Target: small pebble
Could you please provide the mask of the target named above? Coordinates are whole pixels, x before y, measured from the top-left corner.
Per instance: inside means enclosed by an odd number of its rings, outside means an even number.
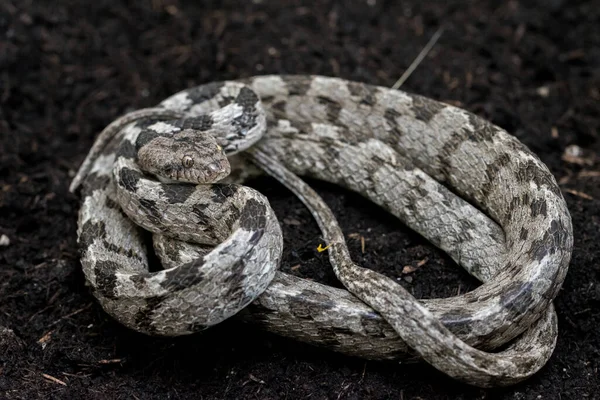
[[[4,234],[0,236],[0,246],[9,246],[10,244],[10,240],[7,235]]]
[[[543,98],[547,98],[548,97],[550,93],[550,89],[546,86],[542,86],[537,89],[537,91],[538,95]]]

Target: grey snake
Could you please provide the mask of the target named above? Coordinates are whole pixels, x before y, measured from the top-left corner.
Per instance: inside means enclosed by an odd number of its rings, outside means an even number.
[[[132,329],[151,335],[175,336],[198,332],[232,316],[285,336],[350,355],[373,359],[422,359],[452,377],[476,386],[510,385],[527,378],[544,366],[555,348],[558,321],[552,304],[567,274],[573,243],[571,218],[555,178],[537,156],[508,132],[465,110],[410,93],[336,78],[299,75],[273,75],[204,84],[175,94],[153,108],[138,110],[119,118],[101,133],[72,183],[71,190],[81,192],[78,233],[84,277],[107,314]],[[358,193],[386,210],[441,249],[482,283],[476,290],[449,298],[417,300],[391,278],[355,264],[350,258],[344,236],[328,206],[298,176],[320,179]],[[332,267],[346,291],[278,271],[283,246],[279,224],[266,198],[255,190],[239,184],[259,168],[279,180],[306,204],[321,227]],[[155,271],[149,266],[147,245],[153,247],[164,269]],[[151,242],[146,241],[146,231],[152,232]]]

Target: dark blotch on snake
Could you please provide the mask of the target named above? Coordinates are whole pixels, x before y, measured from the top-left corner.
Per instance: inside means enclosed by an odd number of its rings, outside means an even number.
[[[504,222],[509,224],[512,220],[517,214],[517,212],[525,207],[529,207],[531,202],[529,193],[525,192],[526,193],[517,193],[511,200],[508,208],[505,212]]]
[[[240,214],[243,211],[236,207],[231,207],[228,215],[224,216],[225,220],[225,225],[229,227],[233,227],[238,219]]]
[[[123,247],[110,242],[106,240],[103,240],[103,244],[105,248],[112,252],[116,254],[120,254],[128,258],[136,259],[137,260],[143,263],[144,259],[144,258],[136,253],[131,248],[127,249]]]
[[[397,121],[396,123],[396,118],[400,116],[400,113],[399,113],[395,110],[391,108],[387,108],[384,113],[384,117],[388,123],[390,128],[391,132],[397,136],[402,136],[403,133],[398,125]]]
[[[543,237],[532,241],[531,246],[529,252],[533,259],[539,261],[543,260],[546,256],[554,254],[556,252],[556,248],[554,246],[554,238],[552,234],[548,232],[545,232]]]
[[[288,89],[289,94],[293,96],[296,95],[302,96],[306,95],[310,88],[312,79],[309,77],[296,77],[290,78],[282,75],[281,79],[285,82]]]
[[[536,217],[539,215],[543,215],[545,218],[547,215],[547,203],[545,199],[543,198],[536,198],[530,203],[531,213],[532,217]]]
[[[487,165],[485,172],[482,176],[487,177],[480,190],[482,195],[482,201],[486,202],[491,192],[497,185],[496,179],[504,167],[508,165],[511,161],[511,157],[510,154],[502,153],[495,159],[493,163]],[[507,210],[508,214],[504,218],[509,218],[511,213]]]
[[[165,184],[161,186],[163,194],[167,199],[170,204],[178,204],[183,203],[194,193],[196,189],[196,185],[180,184]]]
[[[240,227],[249,231],[265,226],[266,222],[266,206],[254,199],[249,199],[244,206],[241,213],[240,218],[239,225]]]
[[[340,154],[340,153],[339,149],[333,146],[333,145],[331,146],[327,146],[325,149],[325,150],[332,160],[334,160],[338,158]]]
[[[110,176],[106,175],[101,175],[94,173],[90,173],[85,179],[82,184],[81,192],[83,196],[87,197],[89,195],[94,191],[103,190],[110,184],[111,180]]]
[[[172,262],[180,262],[180,254],[184,247],[181,241],[176,240],[174,241],[161,241],[161,246],[157,246],[155,240],[155,248],[159,248],[162,255],[164,257]],[[201,253],[204,255],[209,251]],[[199,250],[199,248],[196,249]]]
[[[520,235],[520,239],[524,241],[525,240],[527,239],[529,232],[525,227],[522,227],[521,230]]]
[[[137,150],[135,146],[128,140],[123,140],[119,148],[117,153],[117,157],[123,157],[129,159],[135,159],[137,155]]]
[[[114,299],[117,297],[115,291],[117,280],[115,273],[119,269],[119,265],[112,261],[97,261],[94,268],[96,288],[103,296],[110,299]]]
[[[120,205],[112,199],[110,197],[106,197],[105,204],[105,206],[109,209],[119,209],[120,211]]]
[[[517,182],[521,183],[534,182],[539,188],[543,187],[554,193],[557,197],[562,198],[562,194],[553,176],[545,169],[541,169],[538,164],[531,160],[528,160],[524,163],[519,163],[516,168],[515,175]]]
[[[101,221],[96,223],[92,222],[92,220],[87,220],[81,229],[81,232],[79,238],[79,244],[80,248],[85,249],[89,248],[93,243],[97,238],[106,239],[106,230],[105,223]]]
[[[339,103],[327,97],[323,96],[318,96],[317,99],[320,104],[325,106],[326,108],[327,120],[330,122],[336,122],[338,126],[342,124],[338,121],[340,112],[342,108]]]
[[[135,323],[143,332],[152,333],[156,332],[156,329],[153,325],[153,315],[155,311],[159,308],[165,298],[164,296],[158,296],[145,299],[145,306],[139,309],[135,316]]]
[[[264,230],[262,229],[257,229],[252,235],[249,240],[249,244],[251,245],[255,245],[259,242],[262,237],[264,233]]]
[[[197,204],[192,207],[192,213],[196,216],[198,220],[198,224],[202,225],[206,225],[210,223],[210,217],[207,213],[207,205],[203,204]]]
[[[413,102],[412,107],[416,119],[426,122],[428,122],[440,111],[446,107],[446,106],[439,102],[432,101],[417,95],[412,95]]]
[[[80,248],[87,248],[92,245],[94,241],[101,240],[103,246],[107,249],[116,254],[120,254],[126,257],[135,259],[139,261],[144,260],[141,256],[135,253],[131,248],[127,249],[110,242],[107,240],[106,227],[104,222],[100,221],[95,223],[90,220],[88,220],[82,227],[79,240]]]
[[[170,122],[183,130],[189,129],[201,131],[207,131],[213,127],[214,121],[211,115],[207,114],[205,114],[198,116],[192,117]]]
[[[119,180],[121,184],[127,191],[132,192],[136,192],[137,184],[142,177],[142,174],[139,172],[123,166],[119,173]]]
[[[243,258],[236,261],[230,268],[230,275],[225,279],[224,284],[228,289],[222,298],[227,299],[237,299],[238,304],[248,304],[251,300],[245,290],[247,277],[246,272],[246,264]]]
[[[259,100],[255,92],[249,88],[243,87],[234,101],[242,107],[245,113],[253,113]]]
[[[499,131],[498,128],[493,125],[485,120],[473,114],[468,114],[468,118],[471,125],[472,125],[472,129],[464,129],[465,135],[466,133],[465,139],[475,142],[492,142],[494,137],[498,134]]]
[[[161,137],[170,137],[171,135],[172,134],[163,133],[159,133],[155,131],[148,129],[141,131],[136,141],[136,148],[139,149],[146,145],[150,142],[156,138]],[[137,151],[136,149],[136,153],[137,155]]]
[[[201,258],[182,265],[176,268],[167,270],[165,273],[165,279],[161,284],[162,287],[170,291],[178,291],[186,289],[198,284],[204,280],[204,275],[198,269],[204,262],[204,258]]]
[[[146,289],[147,287],[147,279],[150,275],[146,273],[141,273],[143,274],[135,274],[130,276],[129,279],[134,285],[134,287],[138,290]]]
[[[147,212],[147,216],[152,219],[155,224],[161,226],[163,225],[162,218],[162,214],[158,208],[155,201],[143,198],[140,198],[139,201],[140,206],[144,208]]]
[[[261,103],[265,106],[271,103],[275,98],[275,96],[269,95],[265,95],[261,97]]]
[[[300,318],[307,319],[311,319],[315,316],[332,309],[334,305],[329,297],[325,297],[318,293],[309,289],[305,289],[298,294],[289,299],[289,307],[292,314]]]
[[[385,325],[381,324],[376,313],[370,312],[369,313],[360,315],[360,323],[367,335],[371,337],[385,338],[387,336],[395,334],[393,330],[389,325]],[[389,332],[386,333],[382,328],[384,326],[389,327]]]
[[[211,186],[212,194],[211,200],[217,203],[222,204],[225,202],[237,192],[237,185],[221,184],[216,184]]]
[[[280,116],[281,118],[286,119],[285,111],[287,103],[287,102],[282,100],[272,104],[271,108],[273,111],[276,117]]]
[[[359,103],[364,105],[371,106],[375,105],[376,101],[376,95],[377,91],[376,87],[369,85],[365,85],[361,83],[357,82],[349,82],[347,86],[352,96],[355,96],[359,98]]]
[[[441,316],[440,321],[449,329],[455,334],[460,335],[467,335],[470,331],[470,326],[472,323],[471,319],[465,317],[464,314],[455,311],[451,311],[446,313]]]
[[[290,125],[294,128],[298,130],[298,133],[310,134],[312,131],[312,124],[304,122],[298,121],[288,121]],[[297,134],[297,133],[291,132],[290,133],[291,129],[290,131],[286,131],[281,135],[284,137],[294,138]]]
[[[529,305],[534,304],[532,296],[532,290],[533,282],[521,282],[517,281],[509,284],[500,297],[500,305],[513,313],[513,315],[522,315],[527,309]]]
[[[188,99],[192,101],[186,108],[186,110],[190,106],[196,104],[200,104],[208,100],[211,100],[220,93],[221,88],[224,86],[224,82],[211,82],[198,87],[195,87],[186,91]]]
[[[257,115],[256,110],[256,104],[258,101],[256,94],[247,88],[242,88],[235,101],[239,105],[243,107],[243,113],[231,121],[231,124],[235,127],[238,134],[242,138],[246,136],[250,130],[256,126],[256,119]]]
[[[226,95],[221,95],[217,97],[217,103],[220,108],[222,108],[226,106],[231,104],[235,99],[234,97],[228,94]]]
[[[535,260],[541,261],[545,256],[554,254],[560,250],[568,250],[563,247],[558,247],[558,244],[567,243],[568,231],[563,222],[555,219],[550,222],[550,228],[544,234],[543,238],[533,241],[529,252]]]

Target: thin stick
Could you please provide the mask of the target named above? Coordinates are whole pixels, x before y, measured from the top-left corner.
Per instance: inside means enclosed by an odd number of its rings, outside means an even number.
[[[63,381],[48,374],[42,373],[41,375],[48,380],[49,380],[55,383],[65,386],[68,384]]]
[[[392,87],[392,89],[398,89],[410,76],[431,50],[436,43],[443,32],[445,28],[440,27],[434,34],[426,45],[407,69],[398,80]]]

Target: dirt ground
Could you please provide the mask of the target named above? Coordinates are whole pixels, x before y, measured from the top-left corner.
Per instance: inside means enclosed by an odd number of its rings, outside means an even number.
[[[159,0],[120,2],[107,0],[79,1],[0,0],[0,233],[10,240],[0,248],[0,325],[13,330],[0,332],[0,397],[10,399],[470,399],[600,399],[600,131],[600,1],[381,1],[245,1],[203,2]],[[464,107],[508,130],[538,154],[559,180],[573,218],[576,241],[569,273],[556,302],[560,332],[555,354],[536,376],[511,388],[486,390],[459,384],[426,365],[367,362],[304,345],[231,321],[199,335],[175,339],[150,338],[127,330],[106,315],[86,288],[78,259],[76,236],[77,198],[67,192],[68,184],[99,131],[121,113],[152,105],[178,90],[210,81],[270,73],[314,73],[391,86],[442,24],[446,28],[439,42],[401,89]],[[474,288],[477,283],[426,241],[359,196],[332,186],[310,181],[337,214],[349,239],[353,258],[362,265],[403,276],[402,284],[420,298],[448,296]],[[285,240],[284,270],[327,282],[334,281],[325,253],[315,251],[320,239],[318,228],[300,202],[272,180],[266,178],[251,183],[268,196],[283,225]],[[583,151],[562,157],[570,145],[578,145]],[[400,272],[405,265],[422,265],[409,275]]]

